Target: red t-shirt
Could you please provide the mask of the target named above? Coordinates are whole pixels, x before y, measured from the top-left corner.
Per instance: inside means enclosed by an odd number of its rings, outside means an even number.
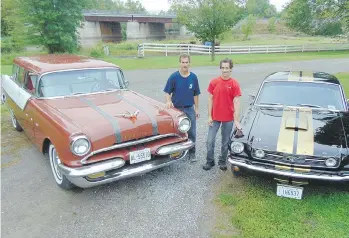
[[[241,96],[241,90],[239,84],[236,80],[232,78],[225,80],[220,77],[212,79],[208,87],[208,92],[213,95],[212,114],[212,119],[216,121],[230,121],[234,120],[234,106],[233,99],[236,97]]]

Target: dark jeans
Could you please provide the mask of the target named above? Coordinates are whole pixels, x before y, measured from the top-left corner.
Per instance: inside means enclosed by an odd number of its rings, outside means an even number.
[[[194,106],[186,108],[182,107],[175,107],[185,113],[187,117],[191,120],[191,127],[188,132],[188,135],[189,139],[195,143],[196,141],[196,115],[195,111]],[[191,153],[195,153],[195,145],[190,151]]]
[[[233,121],[226,122],[214,121],[213,122],[212,126],[209,126],[208,136],[207,143],[207,154],[206,158],[208,163],[210,163],[214,162],[214,153],[216,136],[219,129],[220,127],[221,129],[221,135],[222,139],[221,150],[221,154],[219,158],[219,164],[225,164],[228,152],[228,147],[229,139],[233,126]]]

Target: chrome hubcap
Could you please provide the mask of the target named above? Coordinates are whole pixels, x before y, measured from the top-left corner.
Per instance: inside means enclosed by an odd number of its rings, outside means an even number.
[[[58,165],[60,162],[59,158],[55,149],[54,147],[52,150],[51,156],[51,160],[53,165],[54,174],[55,173],[57,177],[57,179],[62,180],[62,175],[58,168]]]
[[[12,110],[10,110],[12,123],[14,128],[16,128],[17,122],[15,118],[14,113],[13,114]]]

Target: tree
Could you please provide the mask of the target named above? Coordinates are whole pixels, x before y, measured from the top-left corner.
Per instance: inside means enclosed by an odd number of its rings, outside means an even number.
[[[247,40],[249,35],[252,33],[256,22],[256,17],[252,16],[254,15],[249,15],[247,18],[247,22],[244,24],[243,24],[241,29],[243,34],[244,34],[244,40]]]
[[[18,51],[22,49],[26,42],[26,33],[25,35],[26,30],[23,16],[20,11],[20,8],[18,8],[19,0],[1,0],[1,38],[2,36],[1,43],[1,52],[5,53],[9,53],[14,50]]]
[[[288,26],[293,29],[297,30],[301,32],[319,35],[333,35],[342,34],[343,30],[342,29],[344,23],[345,25],[345,17],[348,12],[348,0],[292,0],[286,7],[284,13],[284,17]]]
[[[311,30],[311,24],[313,17],[312,18],[312,13],[309,3],[308,5],[308,0],[293,0],[286,8],[284,17],[286,21],[286,24],[291,28],[297,30],[301,32],[310,32]]]
[[[273,17],[269,19],[268,24],[268,30],[270,33],[274,33],[276,30],[276,19],[277,18]]]
[[[83,10],[86,5],[86,0],[22,0],[22,5],[23,13],[26,17],[26,21],[31,25],[30,30],[32,38],[38,43],[46,47],[50,53],[55,53],[74,52],[78,47],[78,40],[77,28],[83,20]]]
[[[174,3],[176,11],[178,23],[185,25],[189,31],[193,32],[197,38],[204,42],[209,40],[212,44],[212,49],[211,60],[214,61],[215,59],[215,44],[220,35],[229,29],[230,29],[241,19],[242,15],[242,9],[238,6],[234,0],[190,0],[182,1],[183,0]]]

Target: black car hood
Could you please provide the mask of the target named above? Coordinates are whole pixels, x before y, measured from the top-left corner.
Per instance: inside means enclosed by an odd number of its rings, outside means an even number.
[[[315,109],[303,108],[294,109],[286,108],[263,108],[256,107],[250,109],[246,115],[244,128],[251,128],[248,135],[248,139],[251,143],[252,148],[258,148],[266,150],[297,155],[342,157],[340,156],[347,153],[345,134],[343,125],[342,114],[338,112],[320,111]]]

